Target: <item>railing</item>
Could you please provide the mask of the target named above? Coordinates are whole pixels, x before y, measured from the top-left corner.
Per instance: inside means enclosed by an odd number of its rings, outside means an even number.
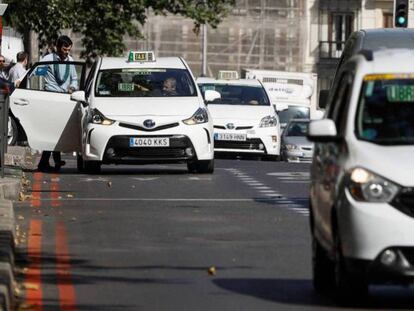
[[[319,41],[319,59],[336,59],[340,58],[343,50],[345,46],[345,41]]]

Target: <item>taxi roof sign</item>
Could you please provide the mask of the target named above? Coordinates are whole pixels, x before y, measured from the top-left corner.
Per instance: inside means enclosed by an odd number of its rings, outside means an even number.
[[[128,62],[155,62],[155,55],[153,51],[130,51],[128,57]]]
[[[228,71],[220,70],[218,74],[218,79],[221,80],[235,80],[239,79],[237,71]]]

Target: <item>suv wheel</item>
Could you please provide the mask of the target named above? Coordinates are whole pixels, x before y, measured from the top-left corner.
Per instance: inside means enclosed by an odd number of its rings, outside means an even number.
[[[325,251],[317,240],[313,235],[312,237],[312,263],[313,281],[313,285],[314,289],[318,292],[324,292],[330,289],[332,289],[335,283],[334,264],[330,258],[329,259]]]
[[[337,231],[334,236],[335,254],[334,270],[335,280],[335,285],[336,295],[339,302],[346,305],[351,304],[357,303],[363,300],[367,296],[368,292],[368,284],[364,274],[362,273],[353,273],[346,268],[345,261],[342,252],[340,237]]]
[[[83,161],[83,168],[86,173],[96,174],[100,173],[101,169],[101,162],[99,161]]]
[[[189,172],[194,173],[208,174],[212,174],[214,171],[214,159],[210,160],[199,160],[201,161],[188,162],[187,165]]]

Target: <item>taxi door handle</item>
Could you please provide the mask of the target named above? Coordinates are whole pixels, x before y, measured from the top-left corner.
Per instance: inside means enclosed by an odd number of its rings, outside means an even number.
[[[29,101],[24,99],[16,99],[14,102],[14,104],[21,106],[25,106],[29,104]]]

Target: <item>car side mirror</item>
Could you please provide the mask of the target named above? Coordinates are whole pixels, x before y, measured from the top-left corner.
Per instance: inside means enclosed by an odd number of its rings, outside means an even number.
[[[329,119],[323,119],[321,120],[315,120],[310,122],[307,137],[309,141],[316,142],[338,142],[341,138],[338,136],[336,126],[333,120]]]
[[[325,109],[327,105],[329,94],[329,90],[321,90],[319,93],[319,102],[318,100],[319,109]]]
[[[283,111],[288,109],[289,107],[287,103],[278,101],[274,99],[271,99],[271,103],[273,106],[276,112],[278,112]]]
[[[206,90],[204,95],[205,99],[205,102],[208,103],[212,102],[217,99],[221,99],[221,94],[218,92],[214,90]]]
[[[80,102],[84,108],[85,107],[88,106],[87,100],[86,99],[85,92],[83,91],[76,91],[71,94],[70,99],[73,101]]]

